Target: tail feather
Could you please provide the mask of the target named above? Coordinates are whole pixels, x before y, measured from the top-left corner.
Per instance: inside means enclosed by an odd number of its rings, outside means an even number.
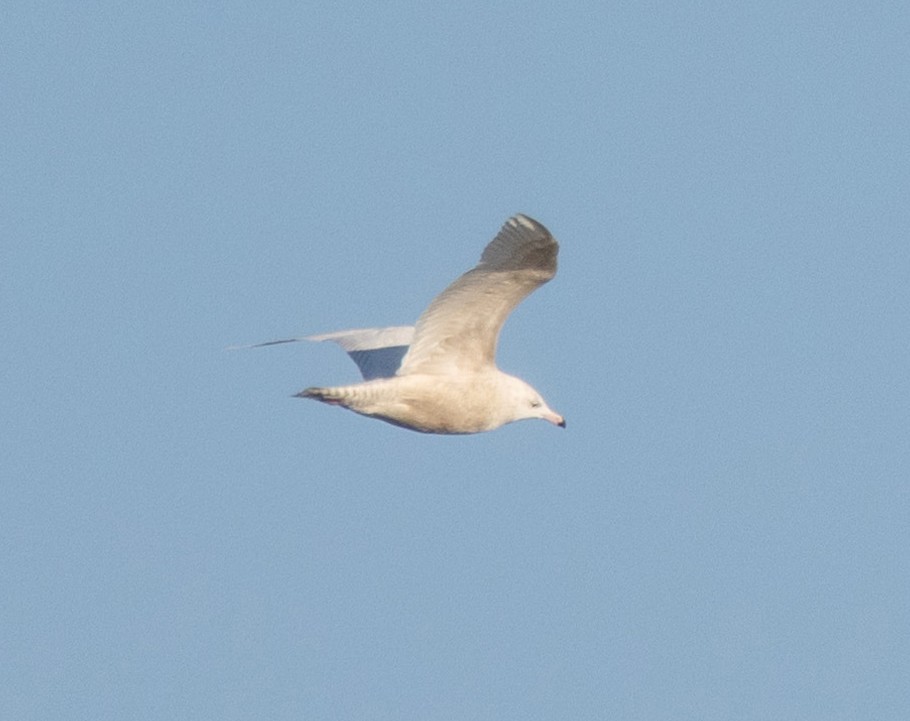
[[[367,408],[373,408],[378,396],[382,396],[382,390],[389,380],[385,379],[363,383],[334,387],[309,387],[296,394],[296,397],[313,399],[331,405],[339,405],[357,412],[367,412]]]
[[[344,391],[347,389],[341,388],[308,387],[298,393],[293,397],[304,398],[308,398],[332,405],[342,405],[348,394]]]

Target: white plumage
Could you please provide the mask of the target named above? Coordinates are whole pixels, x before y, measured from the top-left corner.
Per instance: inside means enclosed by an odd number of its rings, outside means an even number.
[[[296,395],[336,405],[419,432],[459,434],[487,431],[521,419],[540,418],[565,428],[565,419],[550,409],[536,390],[522,380],[499,371],[495,364],[496,345],[502,327],[509,314],[526,296],[556,275],[558,243],[543,225],[522,214],[510,218],[485,249],[478,265],[458,278],[432,301],[413,326],[351,330],[259,344],[265,345],[302,340],[337,342],[356,361],[366,381],[341,387],[310,387]]]

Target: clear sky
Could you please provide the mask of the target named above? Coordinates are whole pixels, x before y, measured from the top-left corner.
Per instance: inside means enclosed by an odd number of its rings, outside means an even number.
[[[0,391],[0,718],[20,721],[68,719],[642,719],[906,719],[910,700],[910,10],[903,2],[753,3],[8,3],[0,21]],[[470,438],[424,436],[291,396],[304,387],[354,381],[357,368],[328,343],[225,352],[229,345],[348,328],[412,323],[431,297],[472,264],[506,218],[517,211],[541,220],[561,242],[560,274],[518,308],[503,332],[499,366],[530,381],[568,422],[566,431],[532,420]]]

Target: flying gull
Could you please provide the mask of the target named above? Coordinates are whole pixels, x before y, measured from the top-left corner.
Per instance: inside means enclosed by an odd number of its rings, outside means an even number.
[[[313,399],[419,432],[443,434],[467,434],[489,431],[516,420],[539,418],[565,428],[565,418],[550,409],[539,393],[523,380],[499,371],[494,360],[499,333],[509,313],[529,294],[556,275],[558,243],[543,225],[520,213],[507,220],[495,238],[486,246],[478,265],[457,279],[432,301],[413,326],[350,330],[257,344],[261,346],[303,340],[336,342],[350,355],[360,369],[365,382],[337,387],[308,387],[295,396]]]

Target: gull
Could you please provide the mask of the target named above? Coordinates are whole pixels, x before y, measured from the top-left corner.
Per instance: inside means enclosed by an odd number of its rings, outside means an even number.
[[[538,391],[521,379],[500,371],[494,363],[498,338],[506,318],[525,297],[556,275],[558,243],[544,226],[526,215],[518,214],[508,219],[493,240],[487,245],[477,265],[454,281],[430,303],[414,325],[350,330],[256,344],[262,346],[303,340],[336,342],[357,363],[365,382],[333,387],[307,387],[295,397],[313,399],[418,432],[440,434],[470,434],[493,430],[509,423],[526,419],[542,419],[565,429],[566,419],[551,409]]]

